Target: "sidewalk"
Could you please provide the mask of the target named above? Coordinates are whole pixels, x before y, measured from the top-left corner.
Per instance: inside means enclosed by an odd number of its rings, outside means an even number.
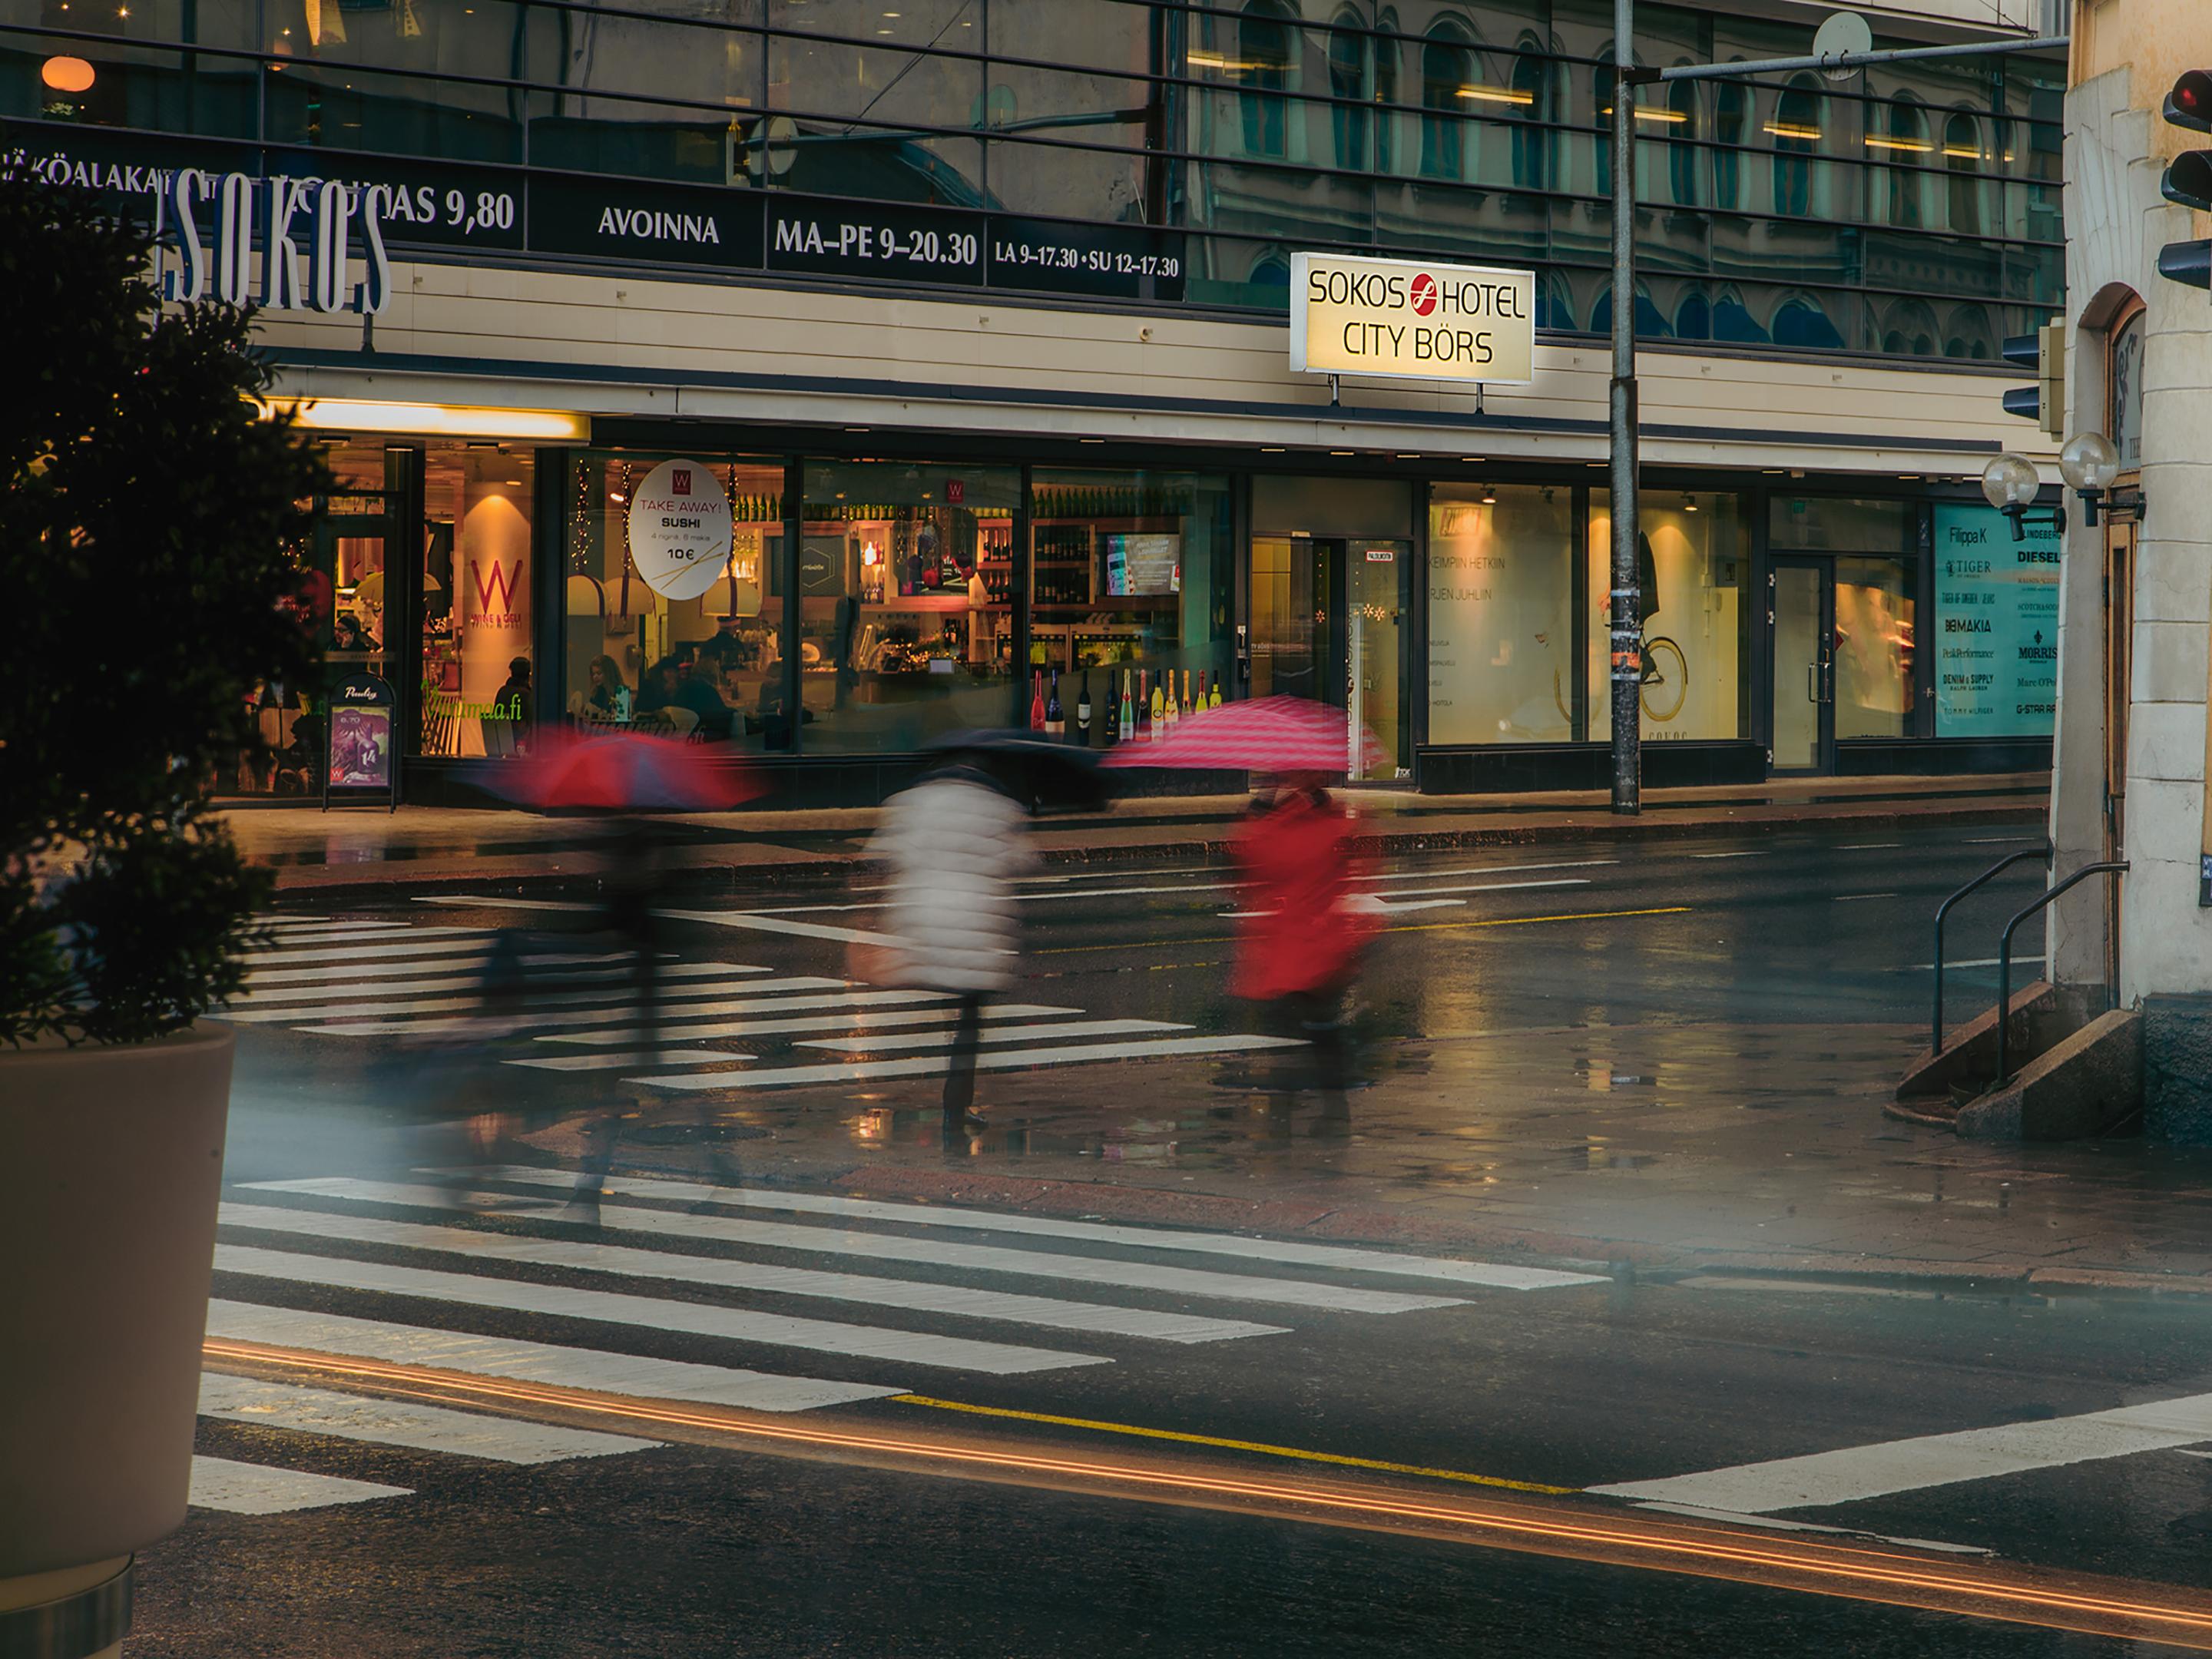
[[[1620,836],[1753,835],[1813,823],[1871,828],[1903,823],[2038,824],[2045,817],[2048,773],[1975,776],[1789,779],[1757,785],[1647,790],[1640,818],[1616,818],[1601,790],[1435,798],[1404,791],[1358,790],[1349,797],[1367,823],[1369,854]],[[274,867],[282,892],[337,896],[403,885],[410,889],[567,880],[592,871],[587,822],[520,811],[405,807],[398,811],[253,806],[224,814],[249,860]],[[858,808],[799,812],[766,811],[673,816],[667,821],[690,841],[672,854],[672,866],[702,884],[832,883],[862,860],[880,809]],[[1165,856],[1206,857],[1221,853],[1243,796],[1127,799],[1103,813],[1048,817],[1036,836],[1046,862],[1075,864]]]
[[[2003,1292],[2212,1293],[2212,1154],[2146,1148],[2140,1139],[2041,1146],[1973,1142],[1883,1118],[1880,1106],[1923,1033],[1905,1025],[1763,1026],[1655,1023],[1605,1028],[1567,1027],[1376,1043],[1365,1056],[1373,1084],[1353,1093],[1350,1134],[1329,1134],[1313,1099],[1270,1095],[1246,1058],[1217,1066],[1122,1064],[987,1076],[982,1101],[991,1127],[949,1149],[941,1143],[935,1079],[744,1098],[725,1112],[747,1176],[880,1197],[1327,1241],[1376,1243],[1551,1265],[1600,1264],[1614,1273]],[[623,1146],[622,1168],[703,1170],[690,1103],[673,1103]],[[568,1161],[580,1151],[570,1125],[530,1138],[541,1152]]]

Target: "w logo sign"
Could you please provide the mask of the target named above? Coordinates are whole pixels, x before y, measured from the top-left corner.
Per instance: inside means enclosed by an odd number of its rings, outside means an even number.
[[[678,468],[672,471],[671,476],[671,487],[673,494],[679,495],[689,495],[692,490],[692,471],[687,468]]]

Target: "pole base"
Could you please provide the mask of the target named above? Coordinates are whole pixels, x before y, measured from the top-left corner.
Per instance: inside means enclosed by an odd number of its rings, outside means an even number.
[[[132,1623],[133,1559],[126,1555],[92,1565],[0,1580],[0,1659],[120,1659],[121,1644]]]

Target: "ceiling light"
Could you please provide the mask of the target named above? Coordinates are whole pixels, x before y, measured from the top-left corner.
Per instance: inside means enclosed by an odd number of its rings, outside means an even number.
[[[1495,505],[1497,499],[1494,486],[1486,484],[1483,488],[1483,493],[1480,498],[1481,503],[1486,505]]]
[[[1783,138],[1804,142],[1819,142],[1823,135],[1819,128],[1800,124],[1775,122],[1764,125],[1763,131],[1770,135]]]
[[[1697,513],[1699,509],[1692,495],[1686,493],[1684,496],[1684,507],[1683,510],[1686,513]]]
[[[490,439],[498,437],[588,442],[591,422],[586,415],[551,410],[470,407],[335,398],[271,400],[259,404],[264,419],[282,411],[293,413],[302,428],[430,434]]]
[[[1329,453],[1332,457],[1346,458],[1353,456],[1356,452],[1347,449],[1342,450],[1331,450]]]
[[[1534,105],[1534,94],[1528,91],[1480,85],[1464,85],[1456,89],[1456,96],[1464,99],[1524,106]]]
[[[89,89],[94,80],[94,69],[87,60],[70,56],[55,56],[46,60],[41,69],[40,79],[46,87],[63,93],[77,94]]]
[[[1932,153],[1934,147],[1929,142],[1868,136],[1863,141],[1867,147],[1881,149],[1920,154]]]

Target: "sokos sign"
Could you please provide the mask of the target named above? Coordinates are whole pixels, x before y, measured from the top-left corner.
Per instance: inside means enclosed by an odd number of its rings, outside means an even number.
[[[1290,366],[1296,372],[1528,385],[1534,380],[1534,275],[1528,270],[1299,252],[1291,258]]]
[[[161,274],[163,299],[192,302],[212,294],[229,304],[256,303],[265,309],[381,312],[391,294],[391,268],[382,230],[394,194],[390,187],[279,176],[261,180],[239,172],[220,176],[189,167],[171,172],[161,182],[157,245],[174,254],[175,264]],[[349,281],[356,221],[365,276],[357,283]],[[263,252],[258,283],[251,264],[256,243]],[[213,240],[204,237],[208,210],[213,210]]]

